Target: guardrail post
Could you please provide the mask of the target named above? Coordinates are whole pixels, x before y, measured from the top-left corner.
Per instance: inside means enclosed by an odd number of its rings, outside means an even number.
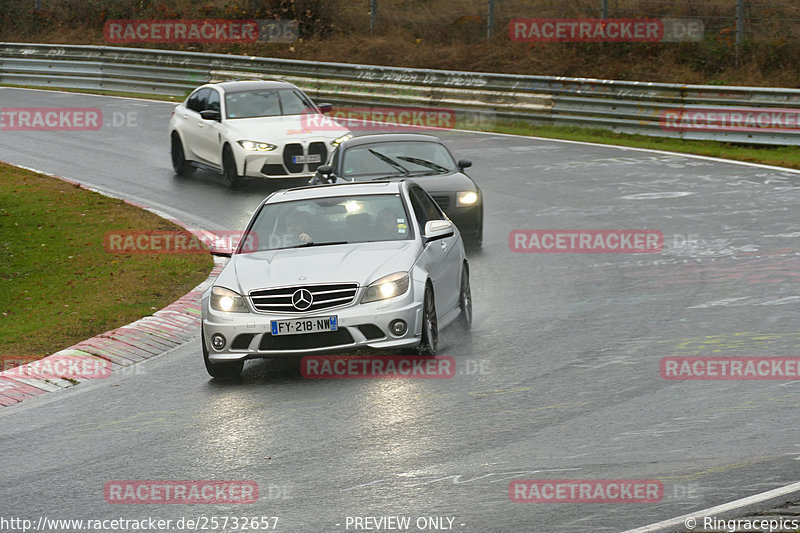
[[[601,18],[605,19],[609,17],[608,6],[608,0],[601,0]]]
[[[369,29],[371,34],[374,30],[376,25],[377,17],[378,4],[378,0],[370,0],[370,25]]]
[[[494,23],[495,7],[495,0],[488,0],[488,5],[487,28],[487,39],[491,38],[493,34]]]

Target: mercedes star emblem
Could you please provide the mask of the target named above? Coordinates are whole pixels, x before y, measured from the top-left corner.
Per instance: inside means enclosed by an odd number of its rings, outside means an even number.
[[[304,311],[310,308],[313,302],[313,297],[310,291],[306,289],[299,289],[293,293],[291,301],[293,306],[300,311]]]

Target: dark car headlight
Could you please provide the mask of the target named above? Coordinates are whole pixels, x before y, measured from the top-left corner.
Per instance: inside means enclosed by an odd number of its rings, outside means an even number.
[[[477,191],[459,191],[456,196],[456,203],[457,207],[467,207],[477,205],[480,199]]]

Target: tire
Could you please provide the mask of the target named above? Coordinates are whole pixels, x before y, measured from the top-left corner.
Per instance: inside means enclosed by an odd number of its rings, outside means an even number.
[[[238,378],[243,370],[244,362],[243,360],[227,362],[218,362],[214,363],[209,360],[209,355],[205,340],[204,332],[201,327],[201,339],[203,355],[205,366],[208,373],[212,378],[229,379]]]
[[[462,268],[461,277],[461,281],[459,297],[459,306],[461,310],[457,323],[462,333],[469,334],[472,328],[472,318],[473,312],[471,290],[469,278],[469,271],[466,263]]]
[[[416,351],[421,355],[436,355],[438,346],[438,321],[436,313],[434,294],[431,287],[427,286],[425,292],[423,308],[422,329],[422,339]]]
[[[177,132],[173,132],[171,139],[171,157],[173,169],[176,175],[183,177],[188,177],[195,173],[195,167],[185,159],[185,154],[180,137]]]
[[[222,158],[223,176],[223,180],[228,187],[233,189],[239,186],[241,182],[241,179],[237,171],[234,156],[230,146],[226,145],[223,150]]]

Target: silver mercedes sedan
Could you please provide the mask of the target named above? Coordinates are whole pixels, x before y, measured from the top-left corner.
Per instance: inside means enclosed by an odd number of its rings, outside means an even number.
[[[414,180],[388,180],[298,188],[279,191],[266,198],[257,208],[230,259],[214,283],[202,296],[202,347],[206,369],[211,376],[222,378],[240,375],[245,359],[295,355],[369,348],[397,353],[437,354],[439,330],[454,322],[467,332],[471,328],[472,308],[468,263],[459,231],[434,201]]]

